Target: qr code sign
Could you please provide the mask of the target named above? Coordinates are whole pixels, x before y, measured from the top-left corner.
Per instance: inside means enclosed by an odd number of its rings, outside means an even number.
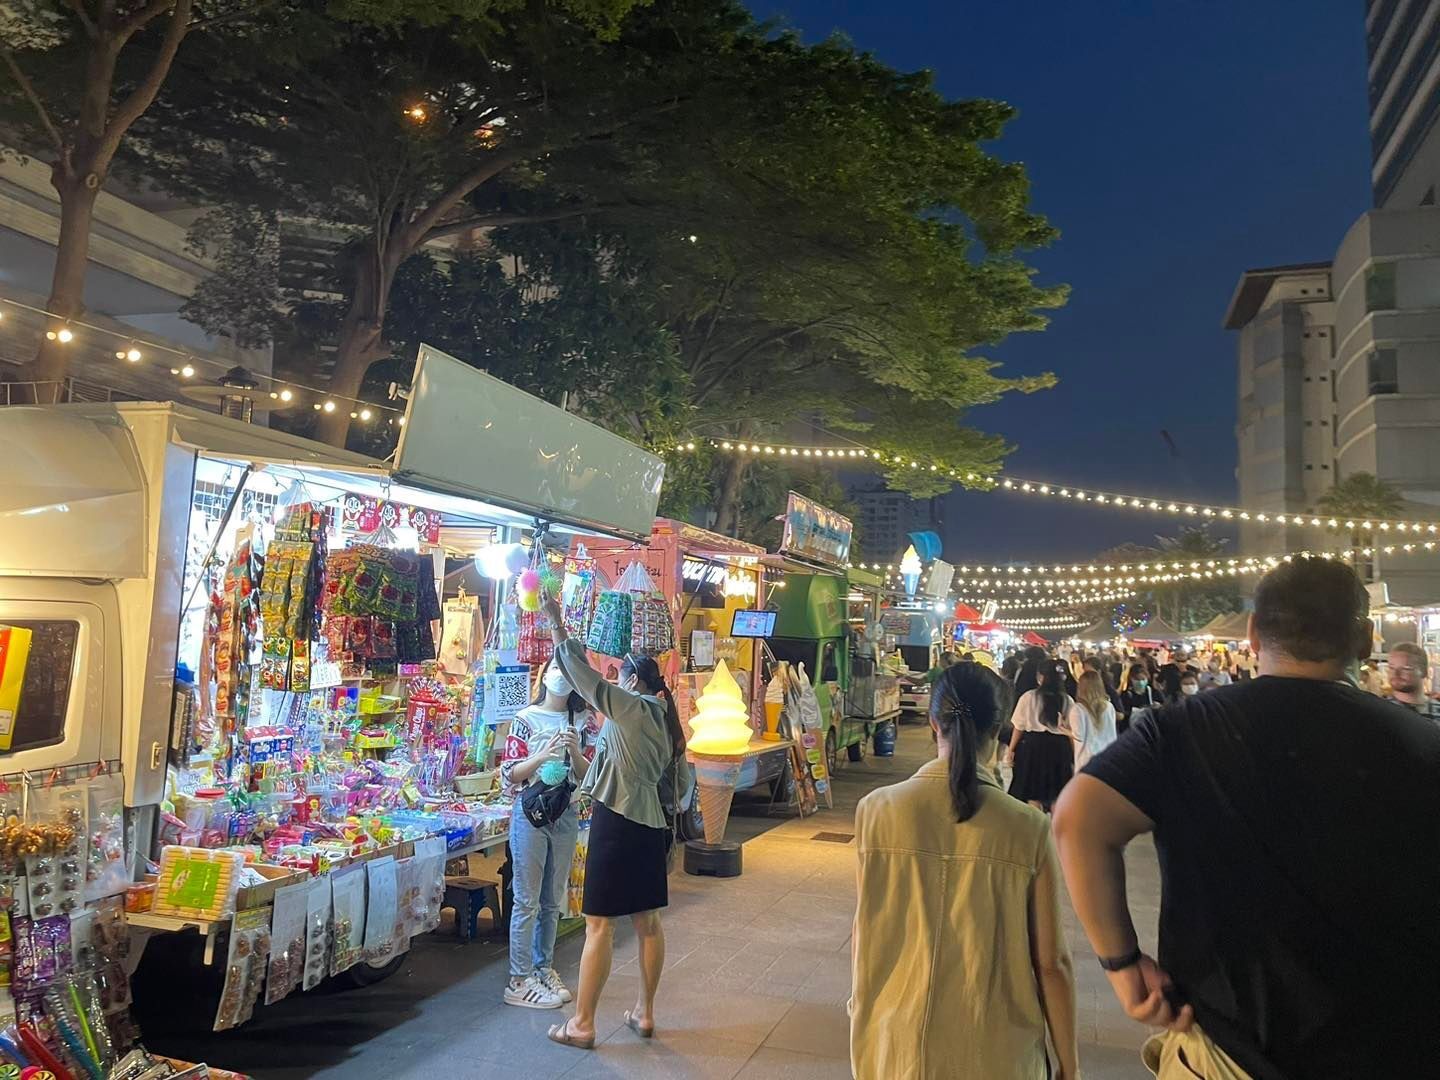
[[[530,670],[528,665],[499,667],[492,677],[495,687],[494,696],[487,704],[494,714],[488,718],[494,722],[510,721],[519,710],[529,704]]]

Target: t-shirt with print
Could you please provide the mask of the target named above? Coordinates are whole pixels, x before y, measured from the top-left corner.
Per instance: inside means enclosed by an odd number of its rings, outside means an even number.
[[[513,766],[540,750],[555,732],[571,724],[580,731],[582,751],[587,761],[593,759],[598,728],[593,713],[587,709],[573,714],[545,709],[538,705],[530,705],[520,710],[511,721],[501,760],[501,781],[503,789],[512,794],[538,779],[538,771],[524,784],[516,784],[512,776]]]
[[[1200,1026],[1257,1080],[1439,1076],[1430,1037],[1440,982],[1440,727],[1346,683],[1266,676],[1195,696],[1139,717],[1128,732],[1082,770],[1124,796],[1153,821],[1162,879],[1159,964],[1174,979],[1177,999],[1192,1003]]]

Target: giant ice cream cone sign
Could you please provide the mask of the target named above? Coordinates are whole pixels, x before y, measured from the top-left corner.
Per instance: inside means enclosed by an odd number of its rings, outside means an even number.
[[[923,566],[920,558],[913,544],[905,551],[900,564],[900,568],[902,579],[907,595],[912,596],[916,594]]]
[[[688,746],[694,758],[697,791],[707,844],[719,844],[723,838],[743,755],[753,735],[749,717],[739,686],[722,660],[701,692],[690,720],[692,733]]]
[[[738,684],[730,673],[725,662],[721,659],[710,679],[701,692],[690,720],[692,734],[688,744],[689,750],[694,754],[734,755],[743,753],[749,745],[753,732],[749,722],[749,714]]]

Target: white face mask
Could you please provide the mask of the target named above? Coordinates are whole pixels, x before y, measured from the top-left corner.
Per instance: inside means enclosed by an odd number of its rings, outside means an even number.
[[[1180,687],[1182,693],[1187,696],[1192,696],[1198,693],[1199,689],[1198,685],[1192,684],[1185,684]]]
[[[567,696],[573,691],[573,687],[562,671],[555,667],[551,667],[546,672],[543,678],[543,684],[547,692],[555,696]]]

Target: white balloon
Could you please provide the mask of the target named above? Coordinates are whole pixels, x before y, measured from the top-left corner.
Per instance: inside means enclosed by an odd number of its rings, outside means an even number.
[[[520,544],[506,545],[505,564],[510,574],[518,574],[529,565],[530,557],[526,549]]]
[[[523,560],[523,549],[520,545],[498,544],[490,544],[483,548],[475,555],[474,562],[477,571],[485,577],[494,580],[503,580],[511,576],[515,571],[510,570],[510,564],[514,551],[520,551]]]

